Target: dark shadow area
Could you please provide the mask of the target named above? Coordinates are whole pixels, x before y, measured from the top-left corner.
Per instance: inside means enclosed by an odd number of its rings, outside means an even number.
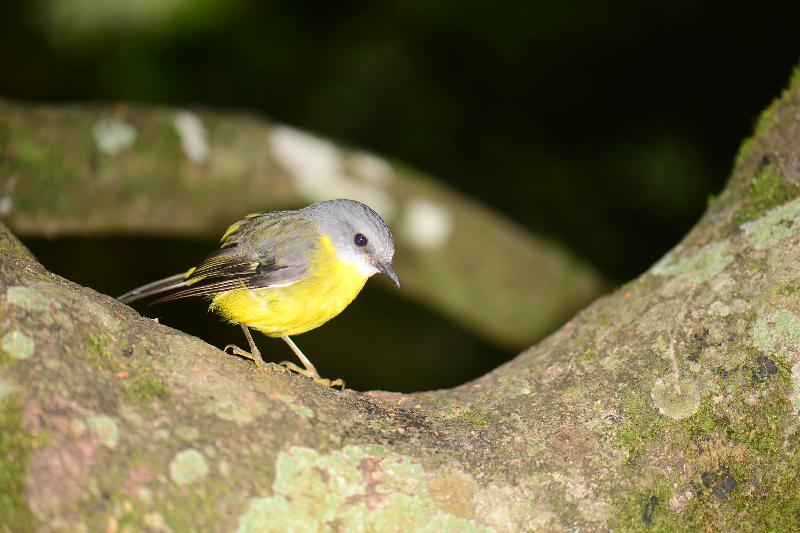
[[[296,337],[295,341],[325,377],[346,379],[348,387],[360,390],[379,389],[406,392],[452,387],[483,375],[515,354],[495,348],[432,311],[404,299],[393,289],[373,278],[352,304],[340,315],[318,329]],[[71,280],[114,297],[137,286],[184,270],[216,247],[214,242],[194,242],[149,238],[104,238],[90,239],[27,240],[25,244],[48,269]],[[225,323],[217,316],[207,312],[207,301],[193,298],[148,307],[146,300],[133,305],[143,316],[158,318],[161,323],[198,337],[219,348],[231,343],[244,347],[248,346],[239,328]],[[272,361],[296,360],[283,341],[256,334],[255,340],[265,358]]]

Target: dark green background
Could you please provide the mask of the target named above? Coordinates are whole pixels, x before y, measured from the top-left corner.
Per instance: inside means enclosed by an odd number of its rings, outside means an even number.
[[[709,196],[721,190],[740,141],[748,135],[760,110],[779,94],[800,54],[799,2],[762,2],[745,5],[723,2],[664,1],[456,2],[428,1],[343,2],[227,0],[168,0],[136,3],[140,8],[109,0],[81,12],[80,0],[5,2],[0,7],[0,95],[31,100],[124,100],[254,110],[278,120],[396,158],[421,168],[504,213],[527,228],[562,241],[613,280],[623,281],[639,274],[675,243],[701,214]],[[346,377],[358,388],[379,387],[407,390],[457,384],[494,366],[514,350],[493,348],[432,313],[380,290],[368,289],[342,317],[297,341],[331,377]],[[107,239],[99,241],[28,242],[49,268],[111,294],[181,269],[204,254],[213,243]],[[199,301],[146,312],[215,343],[240,342],[238,331],[225,327],[214,330]],[[285,351],[279,343],[264,341],[265,351]]]

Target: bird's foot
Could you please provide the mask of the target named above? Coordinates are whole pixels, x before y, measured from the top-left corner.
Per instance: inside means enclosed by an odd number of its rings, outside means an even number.
[[[313,381],[322,386],[332,388],[339,387],[341,391],[345,389],[345,384],[344,380],[340,379],[331,380],[326,378],[322,378],[316,371],[300,367],[294,363],[289,361],[283,361],[278,363],[289,370],[312,379]]]
[[[245,358],[253,361],[259,368],[263,368],[267,366],[263,360],[259,351],[254,349],[254,353],[249,352],[240,348],[232,344],[230,344],[225,346],[223,350],[227,353]]]

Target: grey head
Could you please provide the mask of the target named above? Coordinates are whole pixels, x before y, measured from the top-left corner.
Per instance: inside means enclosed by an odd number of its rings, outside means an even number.
[[[317,222],[320,232],[328,236],[337,252],[339,259],[357,266],[364,275],[370,276],[376,273],[384,273],[399,289],[400,281],[392,266],[392,260],[395,250],[394,238],[386,224],[376,212],[364,204],[353,200],[339,199],[315,203],[301,210]]]

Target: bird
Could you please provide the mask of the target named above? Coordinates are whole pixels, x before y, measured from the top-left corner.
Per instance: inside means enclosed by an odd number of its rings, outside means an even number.
[[[378,273],[384,274],[399,288],[400,282],[392,263],[395,250],[394,238],[388,226],[373,209],[355,200],[337,199],[315,203],[301,209],[251,214],[232,224],[223,234],[220,247],[187,271],[141,286],[118,297],[125,304],[156,295],[163,295],[150,305],[198,295],[210,299],[210,309],[227,321],[240,326],[249,345],[249,352],[234,345],[225,346],[224,351],[252,360],[259,367],[267,366],[253,340],[250,329],[284,340],[303,365],[303,369],[291,361],[282,361],[281,365],[326,387],[345,387],[344,380],[322,378],[314,366],[290,337],[317,328],[340,313],[354,300],[371,276]]]

